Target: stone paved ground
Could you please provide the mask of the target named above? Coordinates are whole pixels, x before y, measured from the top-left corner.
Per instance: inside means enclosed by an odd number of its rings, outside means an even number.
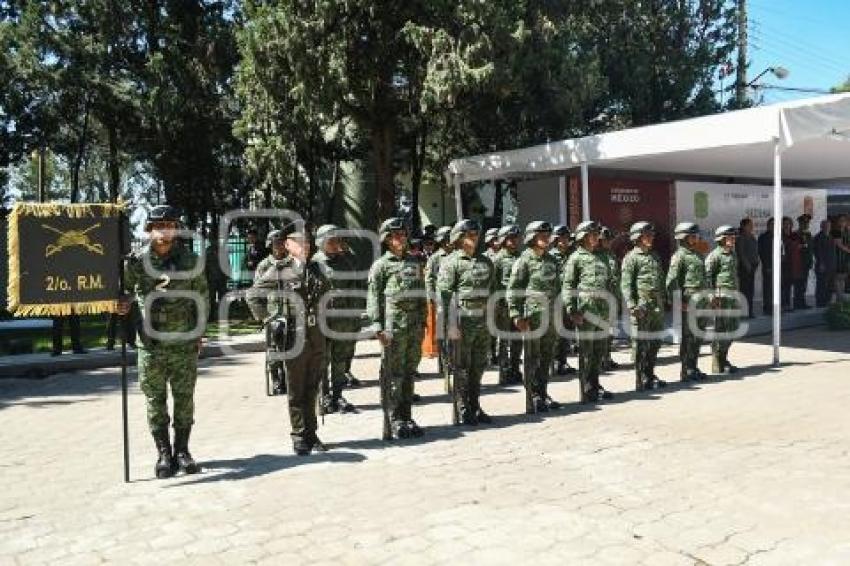
[[[153,450],[144,426],[142,398],[134,382],[131,397],[132,484],[121,482],[120,394],[115,370],[53,377],[43,381],[0,380],[0,467],[4,491],[0,496],[0,564],[89,564],[104,561],[126,563],[234,564],[258,561],[273,564],[521,564],[850,564],[850,367],[848,335],[809,330],[788,333],[782,369],[769,369],[770,348],[758,342],[733,346],[733,360],[752,367],[734,379],[714,380],[691,388],[675,384],[662,394],[621,394],[615,402],[592,409],[578,407],[575,380],[558,381],[551,390],[568,408],[540,419],[519,415],[524,401],[519,388],[486,387],[484,405],[497,419],[493,426],[473,430],[448,427],[450,412],[432,360],[422,364],[426,379],[417,386],[424,399],[414,413],[429,430],[424,440],[391,446],[376,440],[381,424],[374,378],[348,396],[365,409],[360,415],[329,416],[319,434],[333,449],[328,454],[301,459],[291,455],[282,398],[265,397],[260,377],[262,357],[257,354],[204,361],[197,397],[197,426],[192,449],[205,468],[203,475],[162,481],[152,480]],[[365,378],[378,371],[374,344],[365,344],[354,371]],[[604,378],[611,390],[627,392],[634,380],[626,369]],[[675,350],[665,349],[661,376],[671,378],[678,372]]]

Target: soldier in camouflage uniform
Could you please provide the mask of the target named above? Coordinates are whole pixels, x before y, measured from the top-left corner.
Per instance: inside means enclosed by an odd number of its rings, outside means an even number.
[[[498,228],[490,228],[485,233],[484,240],[485,250],[483,253],[493,264],[500,248],[498,236]],[[489,364],[494,365],[498,364],[498,341],[496,336],[491,336],[489,344]]]
[[[599,376],[607,342],[605,322],[601,328],[585,317],[590,313],[605,321],[609,320],[611,267],[608,257],[599,250],[599,225],[593,221],[582,222],[576,229],[575,236],[577,248],[567,261],[562,288],[564,300],[573,323],[578,328],[580,399],[582,403],[597,402],[600,396],[604,399],[612,398],[613,394],[603,389],[599,383]]]
[[[738,309],[739,305],[737,300],[738,282],[737,258],[735,248],[737,230],[731,226],[725,225],[718,228],[715,232],[715,240],[718,244],[708,255],[705,262],[707,279],[709,287],[714,290],[712,305],[718,309]],[[735,373],[738,369],[728,361],[728,354],[732,341],[726,337],[716,336],[712,342],[712,373]],[[715,319],[715,333],[730,333],[738,330],[738,316],[718,315]]]
[[[681,381],[705,379],[706,375],[698,369],[700,338],[694,331],[694,326],[700,330],[704,329],[703,322],[695,318],[695,310],[700,307],[699,295],[706,289],[705,267],[702,256],[698,253],[699,231],[698,225],[690,222],[681,222],[674,228],[674,237],[679,243],[679,247],[672,257],[666,280],[667,299],[672,301],[676,292],[681,290],[681,302],[682,324],[680,336]]]
[[[572,236],[569,229],[566,225],[558,225],[553,228],[550,255],[554,258],[558,265],[559,271],[559,278],[562,282],[567,261],[572,251]],[[556,346],[556,375],[568,375],[575,374],[576,370],[570,366],[567,357],[570,350],[570,339],[564,336],[559,335]],[[565,329],[572,329],[572,325],[569,319],[566,315],[566,309],[560,309],[564,312],[561,313]]]
[[[602,226],[600,228],[600,250],[604,255],[609,264],[611,276],[608,286],[608,289],[617,300],[618,310],[616,319],[620,320],[621,291],[620,278],[620,264],[616,256],[611,250],[611,244],[613,240],[613,234],[609,228]],[[611,353],[613,349],[614,337],[612,333],[609,337],[605,345],[606,350],[603,356],[602,369],[606,371],[619,369],[619,364],[613,360]],[[612,330],[616,330],[616,326]]]
[[[490,339],[486,321],[488,298],[493,288],[493,264],[485,255],[477,252],[479,227],[476,221],[462,220],[452,228],[450,240],[460,247],[442,262],[436,290],[441,294],[448,327],[448,339],[453,341],[453,347],[460,348],[456,359],[460,369],[465,370],[454,374],[457,399],[457,413],[462,424],[473,425],[493,422],[480,406],[480,392],[482,376],[487,364],[487,349]]]
[[[428,300],[432,303],[435,312],[439,310],[437,305],[440,297],[436,289],[439,272],[442,262],[455,248],[450,242],[451,227],[444,226],[437,229],[434,235],[434,239],[438,248],[428,259],[425,268],[425,282]],[[445,370],[444,358],[445,354],[445,346],[444,342],[445,332],[445,321],[437,317],[435,323],[444,325],[439,329],[435,329],[438,347],[438,370],[442,375]]]
[[[637,391],[667,386],[665,382],[658,378],[654,371],[661,342],[660,336],[643,336],[642,333],[662,333],[664,326],[665,290],[663,269],[659,257],[653,250],[655,234],[653,225],[647,222],[637,222],[630,228],[630,238],[634,245],[633,249],[626,254],[622,263],[621,284],[622,296],[630,314],[631,330],[634,336],[635,354],[636,387]]]
[[[180,227],[179,212],[170,206],[157,206],[152,209],[147,219],[146,230],[151,237],[147,248],[127,258],[124,275],[124,287],[131,296],[122,298],[119,304],[119,313],[126,316],[133,301],[138,302],[142,326],[139,330],[138,369],[140,387],[146,398],[147,421],[158,452],[155,473],[157,478],[167,478],[179,470],[190,475],[200,470],[191,456],[188,445],[194,419],[194,392],[197,376],[197,364],[200,342],[206,324],[208,299],[206,279],[202,271],[194,275],[190,273],[198,264],[199,259],[187,246],[177,240],[175,232]],[[167,389],[170,384],[173,399],[175,436],[173,450],[170,443],[168,427],[170,421],[167,405]],[[195,292],[198,301],[185,297],[169,297],[170,292]],[[171,337],[152,334],[145,329],[176,335]],[[194,332],[195,328],[200,328],[200,335]]]
[[[422,261],[406,252],[407,233],[401,218],[391,218],[382,223],[379,230],[379,239],[387,246],[387,251],[370,269],[367,302],[367,315],[378,339],[387,351],[389,382],[388,409],[390,414],[392,435],[397,438],[408,438],[412,436],[421,436],[423,431],[412,418],[411,407],[413,400],[413,376],[420,357],[426,311],[425,286]]]
[[[347,294],[364,291],[363,280],[352,276],[358,271],[353,255],[344,251],[337,233],[339,228],[331,223],[320,227],[316,234],[316,242],[319,249],[313,258],[327,278],[332,289],[331,294],[340,293],[338,297],[329,300],[328,307],[333,310],[345,310],[362,312],[365,308],[361,298]],[[322,381],[322,408],[325,413],[344,412],[356,412],[356,408],[342,396],[342,390],[349,382],[348,369],[354,354],[356,341],[352,336],[361,330],[361,320],[359,314],[349,316],[329,316],[326,322],[329,330],[347,334],[349,338],[328,338],[326,346],[326,354],[329,370],[324,373]]]
[[[289,224],[284,230],[271,234],[272,254],[261,261],[257,267],[253,286],[248,295],[254,313],[260,314],[263,320],[280,318],[286,321],[286,348],[293,356],[284,360],[293,451],[300,456],[307,456],[312,450],[327,451],[317,435],[317,408],[321,380],[326,370],[325,347],[326,339],[319,326],[319,316],[326,316],[319,309],[321,297],[330,290],[330,285],[318,264],[309,259],[310,243],[306,233]],[[303,344],[297,343],[301,337]]]
[[[500,249],[494,261],[494,280],[495,289],[502,293],[506,292],[513,265],[519,257],[519,243],[520,231],[517,225],[507,225],[499,229],[498,234]],[[519,369],[522,352],[522,340],[499,338],[498,343],[499,385],[522,383],[523,376]],[[496,328],[504,332],[511,332],[515,330],[511,321],[506,296],[496,302],[495,317]]]
[[[559,292],[559,272],[557,263],[547,252],[553,227],[547,222],[533,221],[526,226],[524,240],[527,248],[514,263],[507,287],[507,297],[510,317],[515,328],[522,333],[543,330],[542,336],[535,338],[528,337],[524,339],[524,357],[526,400],[526,412],[530,414],[559,408],[560,404],[549,396],[547,390],[552,367],[557,336],[555,325],[555,309],[560,303],[557,299]]]

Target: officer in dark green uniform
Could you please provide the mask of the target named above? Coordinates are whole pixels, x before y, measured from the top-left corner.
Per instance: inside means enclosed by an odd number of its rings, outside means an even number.
[[[539,337],[528,336],[524,340],[524,379],[526,391],[526,412],[531,414],[560,408],[560,404],[548,395],[548,385],[552,369],[557,334],[555,328],[555,308],[560,304],[557,300],[559,292],[559,270],[556,261],[547,253],[553,227],[546,221],[533,221],[526,226],[524,240],[527,248],[514,263],[507,288],[507,298],[511,320],[518,331],[526,334],[530,331],[541,332]]]
[[[454,376],[457,399],[457,413],[462,424],[473,425],[490,423],[491,419],[480,406],[481,379],[486,368],[490,335],[486,324],[487,302],[493,287],[493,264],[487,257],[477,251],[479,228],[477,222],[470,220],[461,220],[453,227],[450,238],[459,248],[442,261],[436,290],[441,293],[443,309],[447,312],[448,338],[459,351],[455,357],[460,369]]]
[[[126,315],[130,310],[132,300],[138,302],[142,326],[139,330],[138,369],[140,387],[146,398],[148,424],[158,452],[155,473],[157,478],[171,477],[178,469],[188,474],[198,473],[199,468],[190,453],[188,445],[194,419],[194,391],[197,378],[197,362],[200,345],[207,318],[207,284],[202,265],[197,270],[199,259],[183,242],[178,241],[175,233],[180,227],[179,211],[169,206],[156,206],[150,211],[145,228],[150,237],[150,244],[140,252],[129,257],[124,271],[124,287],[131,296],[119,301],[119,314]],[[168,429],[167,389],[170,384],[173,399],[175,440],[172,452]],[[183,295],[192,292],[194,299]],[[172,298],[171,293],[182,293]]]
[[[318,264],[308,259],[310,254],[310,241],[305,231],[291,224],[272,239],[272,255],[261,261],[256,270],[254,283],[249,295],[253,313],[267,312],[263,319],[278,317],[286,321],[286,345],[291,354],[284,360],[293,451],[300,456],[306,456],[312,451],[327,451],[317,435],[317,406],[321,380],[326,370],[325,347],[326,338],[322,333],[318,321],[325,313],[319,311],[321,297],[330,290],[330,285]]]
[[[704,320],[696,318],[696,310],[701,307],[700,295],[706,288],[705,264],[702,257],[697,250],[699,239],[699,226],[691,222],[681,222],[674,228],[674,236],[680,246],[672,257],[666,280],[667,297],[669,301],[673,301],[676,292],[681,291],[681,307],[682,319],[680,337],[681,381],[706,379],[706,375],[697,368],[701,341],[695,330],[705,330]]]
[[[630,229],[630,238],[634,245],[633,249],[626,254],[622,263],[621,282],[622,295],[630,315],[632,332],[634,336],[635,354],[636,387],[637,391],[667,386],[666,382],[660,379],[654,372],[664,324],[665,291],[663,269],[660,259],[653,249],[655,234],[654,226],[648,222],[641,221],[633,224]]]
[[[715,240],[717,245],[709,254],[706,259],[706,274],[709,286],[713,291],[713,306],[718,309],[727,310],[740,308],[737,298],[738,284],[738,270],[735,246],[737,231],[734,227],[727,225],[722,225],[715,232]],[[737,331],[739,322],[738,317],[726,314],[715,316],[715,331],[716,335],[712,343],[712,373],[735,373],[738,369],[728,361],[728,353],[732,343],[731,339],[721,334]]]
[[[344,251],[341,240],[337,235],[339,228],[331,223],[320,227],[316,234],[316,243],[319,250],[313,258],[327,278],[332,289],[328,305],[330,312],[344,310],[353,312],[362,312],[366,309],[363,300],[351,294],[364,291],[364,281],[355,277],[358,267],[355,262],[353,255]],[[348,383],[348,368],[355,351],[356,341],[352,336],[360,331],[361,323],[360,314],[345,314],[345,316],[329,316],[325,323],[330,331],[346,335],[346,338],[328,336],[326,347],[326,354],[329,370],[324,373],[322,381],[322,408],[325,413],[346,412],[356,412],[356,408],[342,396],[342,390]]]

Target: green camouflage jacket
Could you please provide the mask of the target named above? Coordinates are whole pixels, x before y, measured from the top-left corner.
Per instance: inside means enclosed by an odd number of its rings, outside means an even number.
[[[665,303],[665,286],[663,268],[657,253],[651,250],[644,251],[640,247],[636,247],[627,253],[623,260],[620,286],[622,295],[628,309],[640,306],[647,305],[654,307],[662,307]]]
[[[719,245],[710,252],[705,261],[705,269],[708,282],[710,288],[738,290],[738,280],[737,257],[734,251],[727,251]]]
[[[494,262],[494,279],[495,289],[503,291],[507,289],[513,266],[520,256],[520,252],[511,252],[508,248],[503,248],[497,253]]]
[[[318,264],[309,260],[306,265],[289,255],[279,260],[270,255],[263,259],[256,268],[253,286],[249,294],[249,303],[252,303],[252,313],[259,303],[265,305],[263,319],[275,316],[280,316],[302,323],[315,324],[320,299],[331,287]],[[273,292],[281,290],[279,296]],[[294,297],[299,297],[300,301]]]
[[[365,279],[360,277],[352,278],[359,269],[353,253],[343,252],[330,256],[319,250],[311,259],[319,266],[329,283],[331,290],[352,291],[362,291],[366,289]],[[338,309],[356,309],[365,310],[365,301],[361,298],[349,296],[342,296],[331,301],[331,307]]]
[[[559,292],[559,273],[558,264],[552,256],[545,252],[539,256],[530,248],[524,251],[513,265],[507,287],[507,300],[511,319],[528,317],[539,313],[545,308],[552,310]]]
[[[612,279],[610,258],[602,251],[592,252],[583,247],[579,247],[570,257],[567,263],[563,279],[562,290],[564,294],[564,302],[570,314],[590,312],[606,318],[608,314],[609,302],[598,293],[604,291],[610,292]]]
[[[675,291],[681,290],[685,300],[694,293],[705,289],[707,284],[704,261],[698,252],[681,245],[677,251],[673,254],[666,279],[666,287],[668,300],[672,300]]]
[[[483,254],[468,255],[462,251],[458,250],[447,257],[441,264],[437,287],[438,292],[442,294],[442,303],[444,308],[450,304],[453,294],[457,294],[457,299],[461,308],[478,309],[484,309],[494,285],[494,268],[492,262]]]
[[[425,285],[422,259],[408,254],[399,257],[387,252],[374,263],[369,274],[367,301],[367,315],[373,330],[381,332],[387,325],[387,316],[392,317],[395,328],[401,328],[405,321],[419,318],[419,322],[412,321],[412,324],[421,324],[425,317],[426,309]]]
[[[428,298],[435,301],[437,292],[436,287],[440,269],[443,259],[449,255],[444,248],[441,248],[434,252],[427,260],[425,268],[425,283],[428,294]]]

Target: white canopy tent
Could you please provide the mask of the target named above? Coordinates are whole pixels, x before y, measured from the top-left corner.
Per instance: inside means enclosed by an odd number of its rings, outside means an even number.
[[[798,181],[817,181],[850,177],[850,93],[813,98],[561,141],[520,149],[457,159],[450,163],[446,175],[455,188],[458,218],[462,217],[460,191],[462,183],[560,172],[576,168],[581,170],[583,217],[590,219],[588,187],[588,168],[624,170],[686,176],[706,176],[773,179],[774,189],[773,210],[775,218],[782,218],[782,178]],[[781,327],[780,269],[773,270],[773,362],[778,365]],[[774,224],[773,265],[781,264],[781,221]],[[562,218],[565,218],[565,198],[561,197]]]

